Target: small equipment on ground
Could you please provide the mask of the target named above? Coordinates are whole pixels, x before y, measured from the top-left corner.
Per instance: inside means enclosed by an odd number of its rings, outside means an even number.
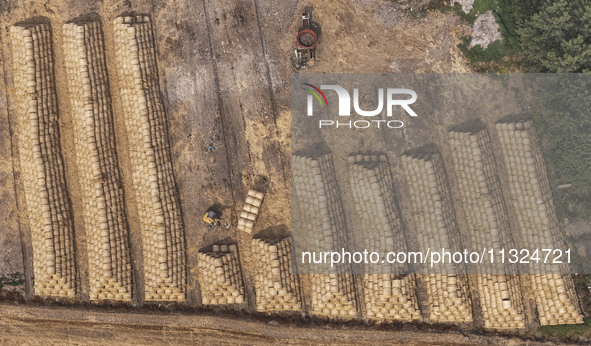
[[[213,226],[221,227],[221,223],[222,221],[220,218],[219,214],[212,210],[208,210],[203,217],[203,221],[207,223],[208,224],[208,228],[210,228]]]

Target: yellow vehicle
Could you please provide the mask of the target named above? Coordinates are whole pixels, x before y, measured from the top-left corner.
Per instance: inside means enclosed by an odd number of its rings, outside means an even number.
[[[207,223],[208,224],[208,228],[210,228],[215,225],[216,226],[220,227],[221,225],[221,221],[222,221],[217,213],[211,210],[208,210],[203,217],[203,221]]]

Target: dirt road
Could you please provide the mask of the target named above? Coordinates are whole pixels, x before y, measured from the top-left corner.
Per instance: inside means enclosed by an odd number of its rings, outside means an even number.
[[[76,344],[90,345],[112,343],[129,345],[162,344],[278,344],[344,344],[367,345],[383,344],[426,345],[440,345],[447,344],[466,345],[471,344],[514,345],[523,344],[536,345],[541,344],[515,338],[491,337],[455,332],[435,333],[412,331],[379,331],[345,326],[341,328],[296,326],[271,322],[266,323],[245,318],[233,317],[229,318],[201,315],[105,312],[105,311],[6,305],[0,304],[0,344],[10,345],[21,344],[33,345]]]

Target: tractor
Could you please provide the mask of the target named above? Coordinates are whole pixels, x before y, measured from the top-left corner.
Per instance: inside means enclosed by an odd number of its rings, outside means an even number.
[[[319,25],[312,21],[312,15],[311,17],[312,10],[310,7],[306,7],[305,11],[302,15],[302,25],[296,37],[296,48],[294,53],[293,64],[296,69],[301,69],[305,68],[308,62],[316,57],[316,48],[321,31]]]

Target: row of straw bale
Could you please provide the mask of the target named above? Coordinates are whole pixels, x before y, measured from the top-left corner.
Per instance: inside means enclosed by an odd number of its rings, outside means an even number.
[[[63,26],[63,47],[68,84],[69,97],[73,114],[73,132],[77,166],[83,204],[83,223],[86,235],[88,254],[88,271],[91,300],[102,299],[112,299],[127,300],[131,299],[131,267],[127,225],[121,179],[116,155],[113,119],[102,32],[100,22],[95,21],[83,23],[68,23]]]
[[[115,49],[120,93],[124,111],[123,115],[127,134],[132,172],[132,182],[139,216],[142,238],[144,264],[145,296],[147,301],[181,301],[185,299],[186,283],[186,262],[184,229],[172,164],[169,142],[166,114],[159,88],[158,73],[153,33],[150,18],[146,16],[125,16],[114,19]]]
[[[73,297],[76,292],[76,275],[74,245],[74,233],[71,208],[67,194],[67,189],[59,135],[57,97],[55,88],[53,50],[50,25],[44,24],[17,24],[10,27],[10,36],[12,45],[13,70],[15,89],[15,113],[17,120],[17,134],[21,176],[23,184],[32,242],[33,254],[34,293],[38,295],[61,296]]]

